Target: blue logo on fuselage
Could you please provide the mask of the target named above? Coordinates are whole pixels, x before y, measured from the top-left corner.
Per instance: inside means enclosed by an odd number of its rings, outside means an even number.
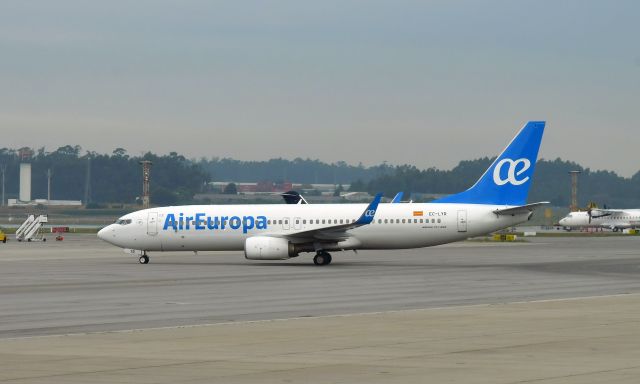
[[[192,223],[195,230],[223,230],[228,227],[234,230],[242,229],[243,233],[247,233],[250,229],[267,229],[267,218],[264,216],[243,216],[242,218],[238,216],[208,216],[204,213],[196,213],[195,216],[189,216],[185,217],[183,213],[180,213],[178,219],[173,213],[169,213],[166,217],[163,228],[163,230],[171,229],[175,231],[184,230],[190,230]]]

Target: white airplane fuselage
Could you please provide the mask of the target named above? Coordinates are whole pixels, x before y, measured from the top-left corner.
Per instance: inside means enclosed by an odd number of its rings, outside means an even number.
[[[427,204],[399,203],[400,195],[393,204],[379,204],[383,195],[379,192],[369,204],[291,204],[269,205],[203,205],[154,208],[138,211],[124,216],[98,233],[98,238],[140,255],[140,263],[149,263],[147,251],[225,251],[244,250],[246,259],[259,260],[281,260],[297,256],[303,252],[317,252],[313,262],[318,265],[328,265],[332,259],[328,251],[368,249],[400,249],[424,247],[453,242],[488,233],[527,221],[535,208],[547,202],[527,204],[526,202],[545,125],[544,121],[529,121],[518,133],[472,187],[459,193],[443,197]]]
[[[99,237],[112,244],[124,248],[146,251],[221,251],[244,250],[246,238],[256,236],[285,237],[291,234],[307,230],[316,230],[354,221],[368,205],[361,204],[283,205],[209,205],[179,206],[146,209],[123,216],[118,223],[109,225],[100,231]],[[372,224],[348,230],[349,237],[340,241],[315,241],[309,252],[317,250],[386,249],[419,248],[457,241],[491,232],[527,221],[530,216],[529,212],[512,215],[496,215],[493,211],[508,207],[474,204],[380,204]],[[297,239],[291,237],[291,242],[295,244]],[[300,238],[299,244],[306,242]]]
[[[640,209],[618,209],[614,210],[604,209],[594,209],[592,213],[591,221],[589,221],[589,213],[585,211],[572,212],[559,221],[560,225],[570,228],[607,228],[615,230],[640,227]]]

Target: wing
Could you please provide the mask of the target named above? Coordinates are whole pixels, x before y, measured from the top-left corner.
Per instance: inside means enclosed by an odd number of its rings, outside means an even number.
[[[299,242],[306,241],[339,241],[344,240],[350,237],[347,231],[358,227],[370,224],[373,220],[380,201],[382,197],[382,193],[378,193],[364,211],[358,219],[354,219],[349,223],[336,225],[309,230],[300,231],[292,233],[282,234],[278,236],[289,238],[290,240]]]
[[[513,215],[533,212],[533,210],[541,206],[550,203],[548,202],[539,202],[520,206],[496,210],[492,212],[497,215]]]
[[[591,210],[591,217],[594,218],[599,218],[613,215],[617,213],[621,213],[625,211],[621,210],[604,209],[595,208]]]

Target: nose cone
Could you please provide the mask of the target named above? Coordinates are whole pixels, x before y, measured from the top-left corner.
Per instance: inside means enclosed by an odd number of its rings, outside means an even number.
[[[561,225],[565,225],[567,221],[566,218],[562,218],[564,219],[559,220],[559,224]]]
[[[111,225],[108,226],[102,229],[97,233],[97,237],[102,240],[108,242],[109,242],[109,240],[108,235],[111,230]]]

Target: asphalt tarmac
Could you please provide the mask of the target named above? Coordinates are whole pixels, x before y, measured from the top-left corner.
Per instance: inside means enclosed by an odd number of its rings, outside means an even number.
[[[530,238],[521,243],[465,242],[417,250],[334,253],[331,266],[314,266],[309,255],[286,261],[258,262],[244,260],[242,253],[154,253],[148,266],[89,235],[70,235],[61,242],[0,244],[0,382],[166,382],[175,381],[211,382],[214,377],[226,382],[253,382],[262,377],[267,382],[300,381],[294,372],[307,371],[306,382],[420,382],[427,375],[454,382],[515,382],[544,379],[550,382],[581,382],[637,378],[637,367],[627,364],[624,372],[603,363],[603,372],[611,370],[616,376],[589,375],[589,364],[580,357],[594,354],[578,347],[570,352],[574,358],[555,374],[540,367],[500,373],[500,365],[493,366],[494,377],[481,365],[461,376],[439,368],[454,367],[455,355],[431,349],[430,337],[420,332],[438,332],[445,335],[468,334],[469,339],[457,338],[461,347],[470,344],[482,350],[501,340],[510,344],[509,334],[527,341],[520,353],[561,355],[569,352],[539,343],[571,334],[570,341],[582,340],[585,348],[605,323],[617,326],[598,340],[615,342],[618,349],[605,348],[614,365],[616,352],[637,359],[628,343],[638,344],[640,285],[640,237],[582,238]],[[435,352],[443,367],[420,364],[418,370],[388,348],[413,336],[426,338],[410,348],[423,357]],[[327,361],[313,354],[335,349],[357,351],[365,343],[368,349],[362,354],[353,351],[353,366],[333,370],[334,376],[319,371],[324,364],[337,364],[334,356]],[[207,368],[193,373],[172,369],[195,356],[174,351],[175,346],[196,350]],[[496,314],[503,312],[507,319],[513,307],[522,317],[504,328],[495,328]],[[295,354],[295,344],[306,342],[305,355],[313,360],[288,364],[282,362]],[[134,361],[137,343],[151,343],[150,360]],[[396,358],[378,372],[364,362],[387,355]],[[226,349],[204,347],[198,340],[225,340]],[[155,375],[130,375],[152,364],[161,367]],[[276,372],[261,356],[279,356]],[[90,356],[109,366],[83,365]],[[228,360],[228,350],[250,361]],[[571,370],[587,370],[571,381]],[[576,321],[594,321],[573,330]],[[273,331],[282,337],[281,344],[274,343]],[[542,310],[545,315],[541,323],[533,322]],[[401,330],[395,322],[411,319]],[[51,362],[69,359],[68,365]],[[108,353],[99,345],[108,345]]]

